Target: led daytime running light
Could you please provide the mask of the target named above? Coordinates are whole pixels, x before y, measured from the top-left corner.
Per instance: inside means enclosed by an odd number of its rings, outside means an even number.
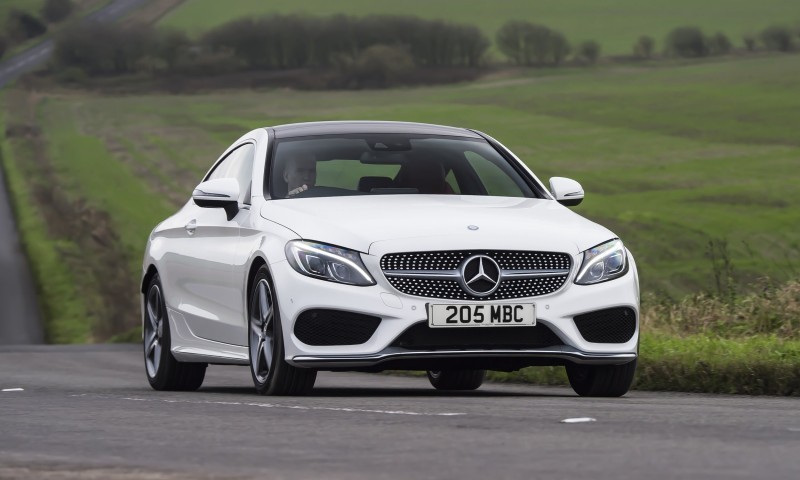
[[[287,258],[295,270],[310,277],[342,283],[363,286],[376,284],[361,261],[357,252],[325,244],[300,241],[293,241],[286,244],[286,252]],[[324,271],[313,269],[311,257],[320,262]],[[352,281],[347,278],[349,271],[354,274]]]

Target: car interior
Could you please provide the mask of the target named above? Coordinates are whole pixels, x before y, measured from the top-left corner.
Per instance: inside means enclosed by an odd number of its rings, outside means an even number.
[[[485,151],[492,148],[486,143],[440,139],[414,139],[402,138],[393,142],[384,139],[380,141],[367,138],[328,138],[330,139],[280,142],[276,150],[270,191],[272,198],[295,198],[329,196],[391,194],[492,195],[487,185],[499,177],[508,184],[503,186],[507,196],[535,196],[523,179],[516,174],[501,156],[491,149],[492,156]],[[303,192],[289,196],[287,183],[282,173],[291,163],[293,157],[313,155],[316,166],[316,183]]]

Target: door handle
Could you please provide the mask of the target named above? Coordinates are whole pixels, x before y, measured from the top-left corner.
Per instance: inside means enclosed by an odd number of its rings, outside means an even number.
[[[185,229],[190,236],[194,234],[196,230],[197,226],[197,220],[193,219],[185,225]]]

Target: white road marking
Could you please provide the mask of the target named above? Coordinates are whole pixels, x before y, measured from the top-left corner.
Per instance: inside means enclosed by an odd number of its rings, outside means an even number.
[[[22,388],[8,388],[6,389],[2,389],[2,392],[9,392],[24,391],[24,389]]]
[[[587,417],[578,417],[574,418],[570,418],[564,419],[559,423],[580,423],[591,422],[595,422],[596,420],[595,418]]]
[[[400,410],[391,410],[369,409],[350,407],[331,407],[294,405],[254,402],[217,401],[197,400],[161,399],[153,399],[133,397],[119,397],[96,395],[90,395],[94,397],[109,398],[117,398],[128,401],[142,401],[147,402],[158,401],[168,403],[201,404],[226,405],[237,406],[250,406],[254,407],[318,411],[332,411],[352,413],[372,413],[392,415],[427,416],[445,416],[445,417],[466,415],[466,413],[452,412],[443,412],[439,413],[431,412],[419,412]],[[86,394],[73,394],[72,397],[91,396]]]

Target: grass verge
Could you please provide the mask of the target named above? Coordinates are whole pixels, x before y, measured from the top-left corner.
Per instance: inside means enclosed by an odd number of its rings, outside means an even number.
[[[761,336],[731,339],[709,337],[704,335],[694,335],[682,338],[657,334],[644,334],[641,339],[639,364],[632,389],[732,394],[800,396],[800,341],[784,340],[774,336]],[[564,367],[531,367],[515,372],[491,372],[488,377],[491,381],[540,384],[545,385],[568,385]]]
[[[31,171],[24,168],[27,162],[23,164],[16,161],[18,152],[22,158],[29,158],[30,152],[20,152],[25,146],[13,140],[7,140],[0,143],[0,161],[5,173],[8,194],[16,217],[21,241],[28,257],[37,288],[39,306],[44,318],[46,340],[51,343],[76,343],[89,341],[91,337],[89,325],[86,320],[89,316],[85,299],[77,290],[73,272],[62,259],[64,253],[73,252],[78,248],[74,243],[66,239],[53,239],[48,233],[45,220],[39,207],[33,199],[30,177]],[[0,132],[6,132],[5,118],[0,116]],[[0,104],[5,99],[0,95]]]

